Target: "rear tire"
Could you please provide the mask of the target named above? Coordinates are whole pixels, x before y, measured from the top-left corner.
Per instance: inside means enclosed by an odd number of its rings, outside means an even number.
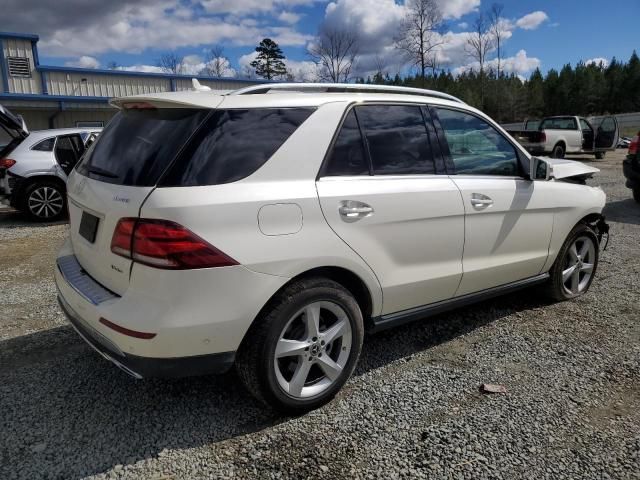
[[[591,227],[584,223],[580,223],[571,231],[561,249],[550,271],[550,279],[546,291],[547,295],[557,301],[563,301],[579,297],[588,291],[595,275],[599,259],[599,246],[597,236]]]
[[[60,183],[49,180],[36,180],[25,188],[22,196],[21,209],[31,220],[41,222],[52,222],[60,220],[66,214],[66,193],[64,188]]]
[[[291,414],[299,414],[319,407],[330,401],[342,387],[354,370],[361,351],[364,331],[362,315],[358,304],[350,292],[337,282],[324,278],[315,277],[300,280],[289,285],[273,300],[256,320],[243,340],[236,359],[236,369],[247,390],[257,399],[276,410]]]
[[[601,160],[605,158],[605,152],[599,152],[595,153],[595,159]]]
[[[562,144],[559,144],[555,145],[552,151],[551,157],[560,159],[564,158],[565,154],[565,149],[563,145]]]
[[[636,188],[635,187],[632,191],[634,200],[638,203],[640,203],[640,187]]]

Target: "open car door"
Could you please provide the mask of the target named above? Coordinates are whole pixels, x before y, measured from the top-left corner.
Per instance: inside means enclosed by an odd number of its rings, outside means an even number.
[[[595,140],[595,152],[601,151],[614,150],[618,142],[619,132],[618,122],[614,116],[608,116],[603,118],[602,122],[600,124],[596,129]]]

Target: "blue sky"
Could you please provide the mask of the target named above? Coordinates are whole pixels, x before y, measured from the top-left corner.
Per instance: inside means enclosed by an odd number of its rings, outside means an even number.
[[[207,49],[212,45],[222,45],[229,62],[226,75],[247,75],[255,46],[262,37],[268,36],[279,42],[288,60],[288,66],[299,80],[312,80],[316,72],[306,51],[321,26],[349,29],[361,37],[357,74],[370,74],[380,64],[391,74],[408,72],[409,68],[393,44],[405,11],[402,0],[217,0],[116,0],[91,2],[86,0],[6,0],[2,30],[39,34],[41,62],[47,64],[105,68],[111,60],[126,69],[154,71],[161,53],[172,51],[185,58],[185,73],[196,73],[207,62]],[[581,60],[618,58],[627,61],[634,48],[640,48],[638,21],[640,17],[640,0],[612,0],[610,11],[604,11],[602,3],[576,0],[502,0],[506,39],[503,53],[507,70],[526,77],[538,66],[544,71]],[[494,1],[476,0],[437,0],[445,18],[444,45],[438,55],[442,66],[455,72],[474,67],[464,50],[465,36],[479,9],[488,9]]]

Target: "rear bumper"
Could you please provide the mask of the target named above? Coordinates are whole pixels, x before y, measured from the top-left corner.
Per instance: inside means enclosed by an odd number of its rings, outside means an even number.
[[[626,179],[626,187],[633,189],[640,188],[640,167],[634,167],[634,165],[630,159],[625,159],[623,162],[623,172]]]
[[[283,277],[255,273],[241,266],[182,271],[161,270],[134,265],[130,283],[122,296],[107,289],[87,273],[75,257],[71,244],[68,240],[60,251],[55,272],[55,279],[61,305],[72,324],[85,340],[110,361],[137,377],[179,377],[223,372],[229,369],[244,336],[260,309],[287,280]],[[101,318],[131,331],[155,333],[155,337],[148,339],[129,335],[105,325]]]
[[[174,358],[151,358],[122,353],[120,348],[103,335],[98,332],[81,319],[60,294],[58,298],[59,305],[78,334],[95,350],[105,358],[130,375],[138,379],[155,377],[166,378],[172,378],[224,373],[233,366],[235,358],[235,352],[227,352],[190,357]]]

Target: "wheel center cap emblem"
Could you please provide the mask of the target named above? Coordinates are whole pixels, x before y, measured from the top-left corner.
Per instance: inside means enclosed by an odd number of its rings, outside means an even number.
[[[320,352],[320,348],[318,344],[313,344],[310,349],[310,354],[313,356],[317,356]]]

